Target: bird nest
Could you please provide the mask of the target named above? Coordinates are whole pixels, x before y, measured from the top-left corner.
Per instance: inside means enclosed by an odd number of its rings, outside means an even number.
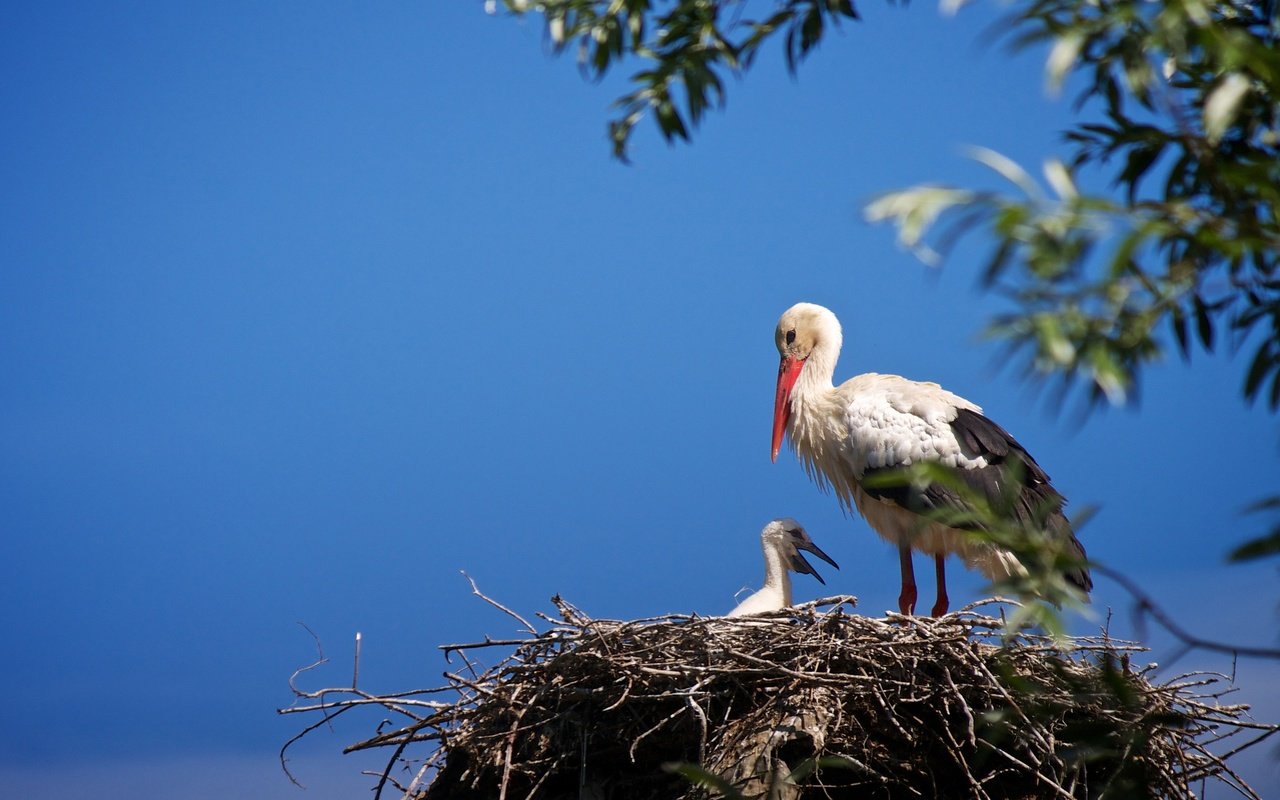
[[[1160,683],[1129,661],[1141,648],[1103,636],[1062,641],[1024,632],[1011,634],[979,604],[937,620],[896,617],[873,619],[848,613],[854,599],[841,596],[758,617],[731,619],[675,615],[635,621],[593,620],[555,597],[562,618],[525,639],[444,646],[458,668],[436,689],[378,697],[353,688],[297,693],[310,701],[282,710],[324,715],[297,739],[343,712],[372,704],[394,714],[375,735],[346,749],[390,748],[376,791],[421,800],[540,798],[972,798],[1196,797],[1196,785],[1211,778],[1224,782],[1245,797],[1258,797],[1225,762],[1227,756],[1274,733],[1277,727],[1249,721],[1246,706],[1222,703],[1230,683],[1219,675],[1195,674]],[[498,659],[487,668],[477,662],[491,653]]]

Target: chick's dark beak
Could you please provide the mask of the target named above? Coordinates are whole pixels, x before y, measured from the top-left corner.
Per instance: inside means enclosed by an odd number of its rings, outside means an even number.
[[[791,559],[791,567],[794,572],[812,575],[825,586],[825,581],[802,554],[801,550],[812,553],[827,563],[839,570],[838,564],[815,544],[802,532],[792,532],[792,541],[794,548]]]

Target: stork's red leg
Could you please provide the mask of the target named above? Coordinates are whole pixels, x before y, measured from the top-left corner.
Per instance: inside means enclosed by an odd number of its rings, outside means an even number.
[[[900,545],[901,592],[898,599],[900,611],[903,615],[912,616],[917,598],[917,592],[910,547],[905,545]]]
[[[937,597],[936,602],[930,614],[935,618],[946,614],[948,609],[949,601],[945,584],[945,555],[940,554],[935,556],[935,566],[937,590]]]

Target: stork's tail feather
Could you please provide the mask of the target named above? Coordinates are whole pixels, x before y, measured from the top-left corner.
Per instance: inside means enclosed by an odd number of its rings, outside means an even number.
[[[1069,557],[1073,566],[1065,572],[1064,577],[1086,595],[1092,590],[1093,584],[1087,564],[1087,555],[1083,545],[1076,536],[1068,520],[1062,512],[1058,510],[1049,521],[1048,530],[1058,539],[1065,542],[1065,555]]]
[[[1080,562],[1079,566],[1066,572],[1065,578],[1087,595],[1092,591],[1093,585],[1089,570],[1086,564],[1086,554],[1083,546],[1075,535],[1071,531],[1069,542],[1070,553]]]

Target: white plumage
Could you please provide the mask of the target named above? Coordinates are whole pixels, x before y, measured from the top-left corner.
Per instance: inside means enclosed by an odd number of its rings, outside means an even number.
[[[1061,511],[1064,500],[1050,484],[1048,476],[1012,436],[983,415],[980,407],[932,383],[912,381],[898,376],[869,373],[855,377],[837,387],[831,382],[843,339],[839,322],[829,309],[803,302],[783,313],[775,334],[780,357],[771,457],[776,460],[784,432],[810,476],[820,487],[833,490],[846,510],[856,509],[879,535],[899,547],[903,583],[898,605],[905,615],[913,612],[916,594],[910,551],[915,549],[935,557],[939,595],[933,610],[935,616],[946,612],[944,558],[951,553],[995,580],[1023,569],[1014,556],[992,545],[975,542],[958,530],[925,520],[917,510],[964,504],[955,493],[942,486],[877,488],[866,485],[863,480],[879,470],[891,470],[930,461],[960,470],[969,486],[993,499],[1017,486],[1016,514],[1026,519],[1047,517],[1049,530],[1069,540],[1083,560],[1083,551]],[[1085,591],[1092,585],[1083,567],[1067,576]]]
[[[805,529],[792,518],[774,519],[763,528],[761,535],[761,540],[765,563],[765,581],[763,587],[738,604],[727,616],[734,617],[776,611],[789,607],[792,603],[790,571],[813,575],[821,583],[826,583],[799,550],[811,552],[838,569],[838,565],[813,543]]]

